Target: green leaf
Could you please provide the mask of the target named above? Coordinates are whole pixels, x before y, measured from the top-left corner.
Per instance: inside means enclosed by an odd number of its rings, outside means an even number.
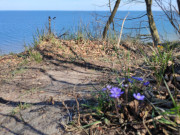
[[[95,125],[102,123],[101,121],[98,121],[94,122],[84,126],[81,127],[86,128],[90,126]]]
[[[152,109],[152,114],[153,124],[156,129],[156,124],[154,119],[155,115],[155,111],[153,110]]]
[[[164,118],[162,118],[158,120],[160,123],[171,125],[175,126],[176,124],[173,122]]]
[[[104,121],[106,125],[110,125],[110,121],[106,118],[105,117]]]

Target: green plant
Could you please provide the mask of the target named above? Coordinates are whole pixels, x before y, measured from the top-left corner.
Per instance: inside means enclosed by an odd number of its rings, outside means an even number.
[[[15,115],[15,114],[20,112],[20,110],[24,110],[32,106],[30,105],[32,104],[24,103],[24,104],[20,102],[20,104],[16,107],[13,109],[11,113],[14,115]]]
[[[10,52],[9,55],[15,55],[15,53],[14,52]]]
[[[38,44],[39,45],[42,41],[46,40],[49,40],[52,36],[54,34],[49,35],[46,29],[42,29],[42,30],[37,29],[35,34],[33,36],[33,40],[32,44],[33,48],[36,48]]]
[[[167,46],[165,49],[163,46],[159,46],[156,48],[154,48],[150,46],[150,47],[152,51],[152,56],[148,57],[149,56],[144,55],[145,61],[148,65],[149,66],[150,66],[154,73],[154,75],[156,79],[158,85],[160,85],[161,84],[163,79],[162,76],[164,75],[166,68],[167,70],[168,62],[172,61],[173,57],[172,56],[172,50],[167,44]]]
[[[21,74],[25,72],[25,69],[21,67],[19,68],[18,68],[11,72],[14,77],[16,74]]]
[[[29,50],[30,57],[38,63],[40,63],[42,60],[42,54],[41,56],[40,52],[32,50]]]
[[[139,93],[143,93],[143,91],[149,87],[149,82],[143,81],[145,80],[139,77],[132,77],[130,78],[124,78],[123,81],[119,81],[119,85],[117,86],[113,86],[109,85],[101,90],[97,90],[97,92],[93,93],[92,97],[94,97],[93,100],[94,98],[93,102],[87,102],[86,104],[82,104],[83,108],[84,107],[90,108],[88,110],[88,112],[91,112],[92,116],[96,118],[97,121],[101,120],[101,123],[105,123],[107,125],[117,120],[121,120],[120,113],[124,112],[124,107],[128,106],[129,103],[136,99],[137,100],[141,101],[144,100],[145,96]],[[136,110],[138,109],[138,106],[135,106]]]
[[[92,96],[95,97],[94,101],[98,103],[97,104],[95,107],[93,102],[91,103],[92,102],[85,104],[82,105],[89,108],[93,111],[95,111],[95,113],[99,116],[104,116],[104,115],[108,109],[113,107],[114,106],[113,99],[109,97],[109,93],[106,91],[97,91],[97,93],[93,93]]]
[[[48,36],[47,31],[46,33],[44,29],[40,30],[38,28],[37,30],[33,37],[33,43],[32,43],[34,47],[38,47],[36,46],[39,44],[47,38]]]

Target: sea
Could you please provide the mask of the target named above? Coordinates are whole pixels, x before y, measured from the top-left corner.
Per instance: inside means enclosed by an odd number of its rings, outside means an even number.
[[[38,33],[42,33],[47,31],[48,27],[48,17],[50,16],[52,19],[51,23],[52,31],[55,35],[60,36],[66,33],[66,39],[69,35],[69,39],[73,34],[77,34],[78,31],[80,31],[88,33],[92,33],[93,36],[101,36],[103,29],[108,18],[111,12],[107,11],[0,11],[0,55],[12,53],[19,53],[25,50],[25,46],[31,46],[34,40],[38,35]],[[127,15],[127,17],[124,23],[123,32],[123,38],[133,37],[137,37],[137,35],[147,35],[151,33],[148,27],[148,20],[145,11],[118,11],[114,19],[115,27],[114,26],[117,36],[119,32],[120,32],[123,20]],[[155,23],[162,41],[171,41],[180,40],[179,37],[173,28],[164,14],[160,11],[155,11],[153,12]],[[151,40],[145,36],[140,39],[144,42]],[[113,27],[111,24],[110,32],[114,33],[113,32]]]

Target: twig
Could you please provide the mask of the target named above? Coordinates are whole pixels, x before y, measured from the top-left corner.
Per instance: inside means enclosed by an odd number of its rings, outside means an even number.
[[[126,19],[126,20],[130,20],[139,19],[147,15],[147,14],[147,13],[140,16],[133,18]],[[118,19],[114,18],[117,20],[124,20],[122,19]]]
[[[153,120],[158,120],[162,118],[164,116],[161,115],[159,116],[158,116],[145,122],[145,123],[149,123],[155,121]]]
[[[64,100],[62,103],[66,109],[70,119],[71,122],[72,118],[72,117],[69,110],[67,106],[64,102]]]
[[[128,102],[128,88],[126,88],[125,91],[125,99],[127,105]]]
[[[117,102],[117,98],[113,100],[115,100],[115,103],[116,113],[119,117],[118,105]]]
[[[78,99],[78,95],[75,95],[75,98],[77,106],[78,119],[77,123],[78,121],[78,126],[81,126],[80,119],[81,115],[80,114],[79,107],[79,103],[77,97]],[[75,84],[74,88],[74,92],[75,92],[76,86]]]
[[[119,46],[121,39],[123,29],[124,23],[129,13],[128,11],[128,13],[124,19],[122,25],[119,38],[117,46],[119,49]]]
[[[79,107],[79,103],[77,98],[78,96],[76,94],[75,98],[77,106],[78,119],[78,126],[81,126],[80,119],[80,114]]]
[[[143,118],[143,124],[149,134],[150,135],[152,135],[147,126],[146,125],[145,119],[147,116],[148,112],[145,112],[145,114]]]

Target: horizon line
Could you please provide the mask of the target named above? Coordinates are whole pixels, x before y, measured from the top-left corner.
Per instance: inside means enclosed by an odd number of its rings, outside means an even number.
[[[96,12],[102,11],[106,11],[106,12],[110,10],[0,10],[1,11],[74,11],[72,12],[77,11],[85,11],[90,12],[88,11],[94,12],[98,11]],[[145,10],[116,10],[119,11],[147,11]],[[152,10],[155,11],[163,11],[161,10]]]

